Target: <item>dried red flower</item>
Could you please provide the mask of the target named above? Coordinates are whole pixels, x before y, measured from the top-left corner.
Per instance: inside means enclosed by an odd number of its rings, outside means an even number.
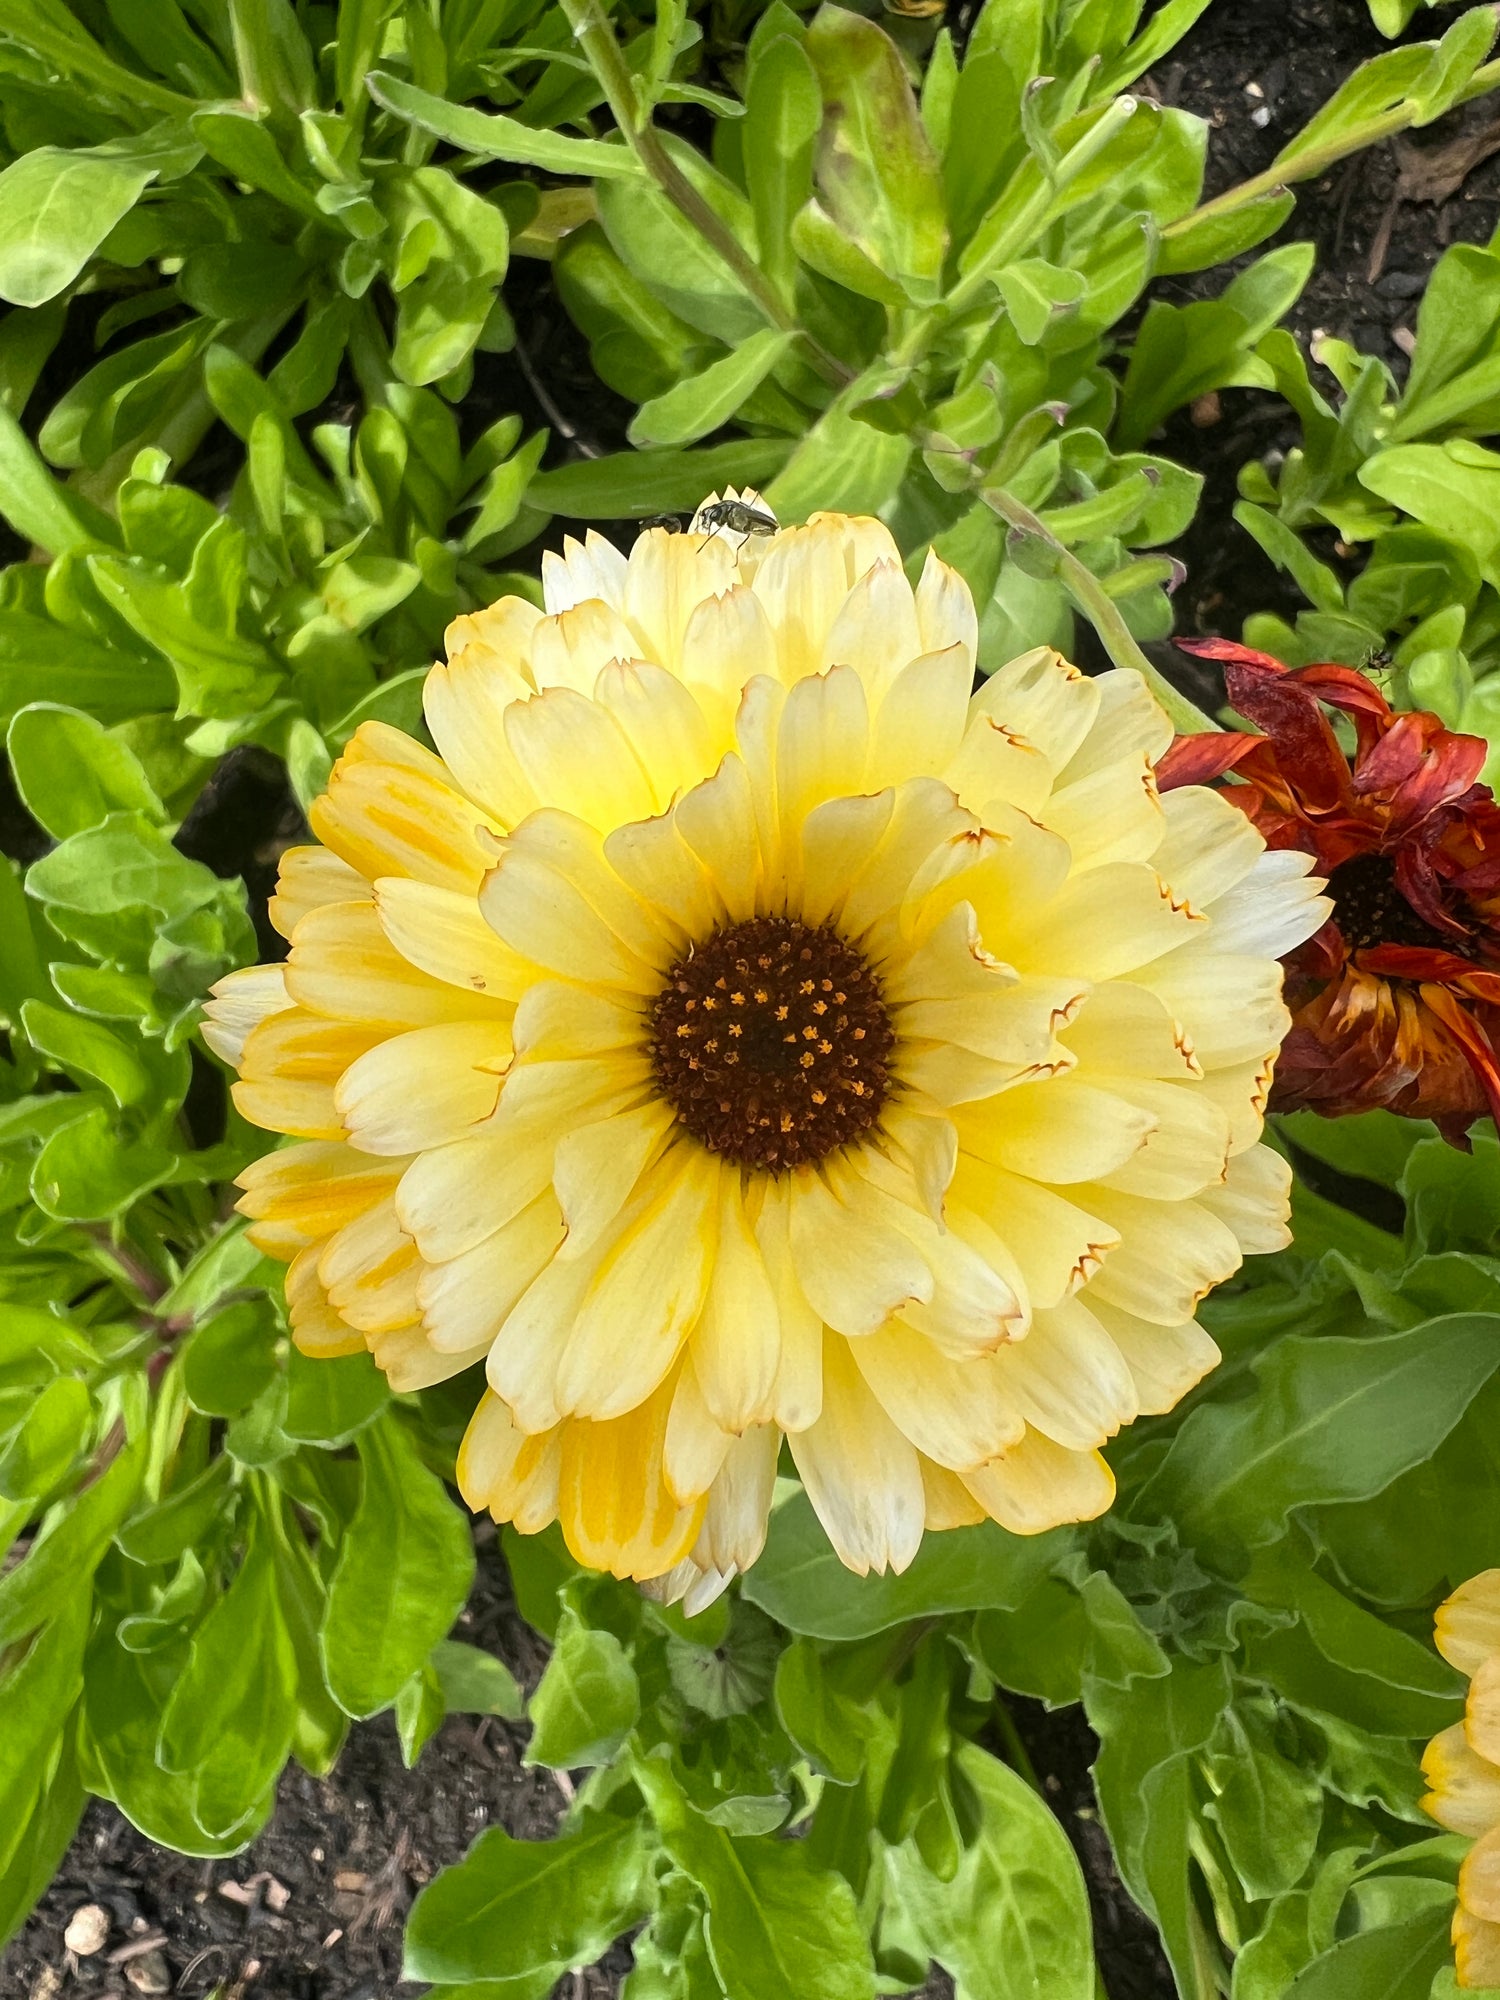
[[[1375,1108],[1433,1120],[1452,1143],[1466,1146],[1468,1126],[1485,1114],[1500,1116],[1500,809],[1488,787],[1475,782],[1489,752],[1485,740],[1449,730],[1434,713],[1395,711],[1366,675],[1334,663],[1289,670],[1273,658],[1226,641],[1183,642],[1188,652],[1225,662],[1228,702],[1265,734],[1223,733],[1178,738],[1157,770],[1161,789],[1237,775],[1222,795],[1249,816],[1272,848],[1295,848],[1314,856],[1334,907],[1320,931],[1286,958],[1286,998],[1294,1019],[1279,1060],[1271,1107],[1337,1116]],[[1352,759],[1341,746],[1325,710],[1350,716],[1357,738]]]

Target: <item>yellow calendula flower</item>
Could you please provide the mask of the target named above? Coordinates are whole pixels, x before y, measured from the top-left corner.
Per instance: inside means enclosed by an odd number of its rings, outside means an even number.
[[[1218,1359],[1194,1309],[1243,1257],[1286,1242],[1287,1169],[1256,1140],[1285,1014],[1278,961],[1326,912],[1301,854],[1269,853],[1246,817],[1200,787],[1158,796],[1152,775],[1172,728],[1137,675],[1084,676],[1047,649],[1013,660],[971,697],[978,627],[967,586],[933,556],[914,589],[879,522],[825,514],[786,531],[642,533],[628,559],[596,534],[545,562],[545,613],[515,597],[456,622],[424,696],[437,757],[389,726],[361,727],[311,814],[321,844],[286,854],[271,917],[292,945],[287,965],[236,973],[217,988],[208,1039],[241,1072],[235,1099],[247,1118],[304,1142],[261,1159],[241,1180],[256,1243],[290,1261],[286,1292],[296,1341],[310,1355],[369,1349],[400,1390],[485,1362],[489,1384],[459,1458],[465,1496],[529,1532],[558,1518],[577,1558],[702,1602],[760,1552],[782,1436],[837,1552],[856,1571],[908,1565],[925,1530],[992,1518],[1023,1534],[1100,1513],[1113,1493],[1099,1445],[1140,1413],[1167,1411]]]
[[[1457,1906],[1452,1930],[1461,1989],[1500,1989],[1500,1569],[1491,1569],[1467,1581],[1437,1610],[1436,1643],[1444,1658],[1470,1680],[1465,1717],[1430,1743],[1422,1767],[1430,1788],[1422,1804],[1442,1826],[1475,1841],[1460,1869]]]

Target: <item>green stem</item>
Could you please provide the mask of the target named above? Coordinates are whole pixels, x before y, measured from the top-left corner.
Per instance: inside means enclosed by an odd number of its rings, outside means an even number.
[[[1183,236],[1204,221],[1233,213],[1267,195],[1317,176],[1350,155],[1395,136],[1413,124],[1418,108],[1406,102],[1363,122],[1299,156],[1294,156],[1231,188],[1163,229],[1162,238],[1166,243]],[[1500,58],[1477,69],[1455,100],[1455,106],[1471,101],[1500,86]]]
[[[1043,543],[1052,555],[1057,574],[1080,611],[1088,618],[1116,666],[1140,673],[1180,734],[1198,734],[1216,730],[1220,726],[1177,691],[1150,661],[1131,634],[1121,612],[1095,575],[1047,529],[1041,520],[1003,487],[984,487],[981,498],[1014,529]]]
[[[817,371],[834,386],[854,380],[854,372],[823,348],[788,310],[774,288],[724,222],[669,156],[650,118],[641,116],[633,79],[601,0],[561,0],[562,8],[598,80],[618,126],[644,169],[661,191],[721,259],[773,328],[801,336]]]
[[[1046,1801],[1046,1794],[1031,1758],[1007,1704],[997,1691],[992,1707],[992,1711],[997,1731],[1005,1751],[1006,1759],[1036,1793]]]

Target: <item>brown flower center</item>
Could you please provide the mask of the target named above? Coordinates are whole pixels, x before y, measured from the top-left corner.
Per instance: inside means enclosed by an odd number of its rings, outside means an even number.
[[[660,1088],[687,1129],[711,1152],[772,1173],[818,1161],[859,1138],[873,1126],[889,1090],[888,1062],[895,1038],[879,979],[860,953],[829,926],[811,927],[785,917],[757,917],[717,932],[673,966],[652,1010],[649,1050]]]
[[[1334,915],[1348,951],[1353,952],[1385,945],[1397,945],[1469,955],[1467,941],[1463,936],[1444,934],[1422,917],[1401,892],[1390,857],[1370,851],[1341,862],[1328,876],[1327,891],[1334,903]]]

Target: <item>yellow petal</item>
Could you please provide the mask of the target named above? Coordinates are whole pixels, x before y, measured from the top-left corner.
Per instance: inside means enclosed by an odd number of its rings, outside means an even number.
[[[851,884],[874,855],[888,827],[894,807],[894,794],[890,789],[874,794],[827,800],[815,806],[801,825],[801,891],[797,906],[803,921],[812,926],[839,921]]]
[[[454,645],[455,632],[473,621],[461,619],[449,629],[450,663],[433,667],[423,686],[424,711],[428,728],[446,763],[467,796],[482,806],[500,826],[513,826],[539,803],[510,750],[505,734],[504,715],[509,704],[529,697],[533,686],[523,670],[530,631],[541,615],[521,599],[507,599],[478,617],[494,620],[506,613],[490,640]]]
[[[639,1184],[663,1151],[675,1127],[675,1112],[661,1099],[653,1095],[644,1103],[597,1120],[563,1130],[558,1137],[552,1179],[569,1235],[563,1255],[575,1256],[592,1244],[633,1198]]]
[[[334,1358],[366,1350],[364,1335],[344,1321],[332,1306],[316,1271],[322,1245],[315,1244],[299,1254],[288,1268],[285,1287],[288,1318],[296,1347],[304,1354],[317,1359]]]
[[[713,1420],[726,1432],[739,1433],[770,1418],[773,1390],[781,1359],[780,1323],[776,1296],[748,1218],[738,1172],[725,1169],[718,1177],[717,1244],[704,1307],[690,1340],[691,1367]]]
[[[741,757],[731,754],[724,758],[716,774],[684,795],[675,809],[674,819],[678,832],[701,861],[731,923],[743,922],[755,912],[761,878],[760,847],[749,777]]]
[[[1121,755],[1098,770],[1054,791],[1040,814],[1046,825],[1068,840],[1075,868],[1082,869],[1117,861],[1143,862],[1152,858],[1161,841],[1163,821],[1152,764],[1143,754],[1132,757]],[[1173,883],[1177,901],[1186,900]]]
[[[1026,1293],[1034,1306],[1052,1306],[1098,1272],[1103,1258],[1119,1246],[1120,1232],[1103,1217],[1082,1206],[1085,1192],[1075,1202],[1033,1181],[1014,1175],[961,1151],[953,1185],[954,1202],[970,1209],[1000,1235],[1022,1271]]]
[[[414,1323],[419,1317],[417,1286],[422,1266],[414,1243],[398,1222],[393,1198],[388,1197],[348,1224],[326,1243],[319,1259],[318,1274],[335,1309],[352,1325],[367,1333],[387,1332]]]
[[[683,682],[659,666],[637,660],[611,662],[599,676],[595,697],[613,717],[629,741],[652,788],[654,810],[663,810],[680,791],[702,780],[714,771],[725,746],[720,742],[707,717]]]
[[[966,648],[955,643],[939,653],[919,651],[900,666],[882,696],[872,698],[873,724],[866,784],[873,786],[893,785],[917,775],[943,774],[957,755],[968,725],[968,704],[972,683],[972,666]]]
[[[1430,1789],[1421,1802],[1425,1810],[1447,1830],[1471,1837],[1481,1836],[1500,1823],[1500,1768],[1483,1759],[1468,1745],[1463,1724],[1458,1722],[1432,1739],[1424,1753],[1421,1767]]]
[[[1475,1915],[1460,1904],[1455,1911],[1451,1932],[1455,1953],[1458,1987],[1464,1990],[1494,1991],[1500,1984],[1500,1925]]]
[[[718,704],[716,712],[721,739],[731,725],[743,690],[755,677],[777,675],[776,638],[760,600],[747,585],[737,584],[720,596],[707,596],[692,609],[683,631],[680,670],[684,681],[697,692],[701,704],[710,695]],[[727,740],[720,740],[720,754],[730,746]]]
[[[957,645],[965,654],[970,687],[978,649],[978,622],[972,595],[963,577],[929,549],[914,597],[922,652],[935,653]]]
[[[582,543],[570,536],[564,538],[562,554],[548,551],[542,555],[541,571],[545,612],[551,616],[593,597],[617,609],[623,605],[628,562],[614,544],[596,530],[589,529]]]
[[[236,1208],[258,1226],[250,1233],[260,1247],[270,1248],[263,1236],[273,1233],[277,1242],[301,1248],[328,1237],[394,1191],[401,1170],[397,1164],[373,1161],[341,1143],[308,1143],[281,1149],[252,1162],[241,1173],[237,1183],[243,1191]],[[291,1255],[290,1247],[271,1254]]]
[[[913,593],[896,554],[874,563],[852,586],[836,613],[823,643],[819,666],[824,669],[846,663],[855,669],[869,691],[872,708],[883,701],[905,666],[923,652]]]
[[[489,1510],[497,1521],[513,1523],[521,1533],[537,1533],[556,1517],[561,1451],[560,1430],[531,1436],[518,1429],[503,1402],[490,1391],[486,1391],[468,1426],[457,1457],[456,1477],[465,1502],[475,1511]]]
[[[1053,771],[1043,753],[1025,737],[1011,731],[994,716],[977,709],[971,711],[963,738],[950,760],[938,768],[966,808],[988,822],[993,810],[1002,806],[1017,808],[1034,817],[1043,811],[1051,790]]]
[[[681,1504],[690,1504],[709,1492],[724,1463],[733,1435],[717,1423],[705,1403],[690,1353],[684,1356],[672,1400],[664,1447],[663,1467],[665,1482],[674,1499]]]
[[[605,706],[570,688],[554,687],[528,700],[514,703],[504,713],[507,742],[525,779],[543,805],[561,810],[603,833],[622,822],[651,815],[660,805],[648,775],[617,720]]]
[[[964,1484],[989,1516],[1010,1532],[1025,1535],[1041,1533],[1055,1526],[1092,1519],[1106,1511],[1114,1499],[1114,1477],[1098,1452],[1071,1452],[1031,1429],[1020,1442],[981,1468],[961,1474]]]
[[[1098,701],[1097,711],[1085,735],[1059,774],[1059,785],[1070,785],[1117,761],[1141,755],[1153,766],[1164,756],[1173,739],[1173,726],[1140,675],[1129,669],[1115,669],[1093,678],[1091,684]]]
[[[512,1030],[517,1051],[529,1059],[550,1061],[611,1054],[642,1047],[649,1033],[647,1017],[639,1002],[562,981],[543,979],[530,987],[518,1006]]]
[[[628,558],[625,588],[625,615],[636,640],[635,654],[674,672],[680,667],[685,629],[701,601],[731,589],[737,580],[736,552],[726,538],[689,533],[675,536],[657,528],[639,535]]]
[[[859,674],[850,666],[833,666],[824,673],[804,678],[790,689],[782,711],[778,733],[776,788],[784,849],[795,854],[802,824],[816,803],[863,790],[869,726],[865,688]]]
[[[798,1284],[790,1237],[790,1212],[796,1191],[790,1179],[772,1181],[764,1188],[761,1210],[755,1222],[757,1242],[776,1301],[782,1349],[772,1394],[774,1422],[784,1431],[802,1430],[815,1421],[821,1407],[823,1325]]]
[[[607,918],[624,919],[625,886],[613,877],[616,892],[603,914],[588,891],[604,892],[591,871],[563,862],[540,833],[539,823],[550,816],[540,813],[530,818],[510,841],[480,891],[480,910],[491,928],[515,952],[547,970],[586,984],[602,984],[653,995],[661,984],[661,974],[623,940]],[[643,921],[643,908],[636,904],[636,923]]]
[[[562,1407],[569,1413],[603,1420],[622,1416],[658,1388],[702,1308],[715,1250],[715,1192],[719,1164],[693,1145],[678,1145],[642,1181],[642,1206],[606,1251],[582,1300],[559,1367],[558,1390]]]
[[[846,1343],[830,1331],[824,1339],[822,1410],[816,1422],[791,1438],[791,1449],[809,1498],[842,1563],[858,1574],[905,1570],[917,1554],[925,1519],[925,1496],[917,1452],[884,1411],[858,1371]]]
[[[512,1131],[497,1132],[493,1122],[483,1133],[421,1155],[408,1168],[397,1191],[398,1216],[429,1262],[442,1264],[476,1247],[528,1206],[550,1181],[553,1152],[552,1144],[518,1142]]]
[[[544,1265],[505,1319],[486,1357],[486,1373],[490,1386],[506,1401],[519,1426],[531,1433],[554,1427],[564,1415],[557,1385],[558,1369],[584,1294],[593,1276],[599,1258],[597,1254],[570,1262],[554,1257]]]
[[[349,1066],[335,1087],[334,1102],[354,1146],[379,1155],[406,1155],[454,1141],[494,1111],[511,1050],[510,1035],[500,1022],[446,1023],[383,1040]]]
[[[1264,849],[1264,840],[1246,814],[1206,787],[1186,786],[1168,792],[1161,800],[1163,834],[1152,863],[1182,899],[1205,911],[1247,875]]]
[[[330,1140],[345,1136],[333,1088],[348,1066],[382,1039],[381,1030],[321,1018],[294,1007],[271,1015],[249,1034],[241,1058],[242,1080],[232,1087],[235,1104],[250,1122],[306,1138]]]
[[[1211,938],[1205,950],[1189,945],[1130,972],[1130,978],[1158,996],[1185,1031],[1202,1066],[1208,1070],[1264,1060],[1278,1048],[1290,1019],[1281,999],[1282,972],[1278,962],[1266,957],[1220,952]]]
[[[529,641],[529,668],[539,691],[566,690],[591,698],[599,675],[612,661],[633,659],[637,650],[635,638],[619,611],[598,598],[586,598],[558,613],[547,615],[533,627]],[[551,797],[545,787],[537,786],[542,797]]]
[[[1159,1120],[1152,1112],[1121,1094],[1089,1084],[1070,1074],[1035,1083],[1021,1083],[981,1105],[961,1108],[955,1115],[961,1144],[968,1151],[1014,1173],[1055,1186],[1105,1178],[1139,1155],[1158,1128]]]
[[[1470,1747],[1488,1762],[1500,1766],[1500,1651],[1486,1658],[1474,1672],[1468,1697],[1464,1727]],[[1483,1914],[1494,1916],[1500,1913],[1486,1909]]]
[[[639,1579],[661,1575],[685,1558],[696,1537],[706,1508],[706,1496],[687,1508],[677,1505],[666,1486],[661,1468],[672,1385],[667,1384],[644,1404],[608,1422],[570,1421],[563,1431],[558,1511],[568,1549],[576,1561],[588,1566]]]
[[[763,1549],[775,1482],[781,1434],[772,1426],[750,1428],[744,1435],[731,1441],[711,1490],[699,1534],[692,1548],[695,1561],[727,1577],[747,1572]]]
[[[1237,1181],[1233,1192],[1224,1184],[1229,1168],[1231,1129],[1227,1114],[1196,1083],[1100,1075],[1099,1084],[1151,1120],[1151,1127],[1139,1151],[1119,1168],[1097,1177],[1112,1188],[1160,1201],[1198,1197],[1240,1235],[1234,1218],[1242,1213],[1247,1227],[1253,1228],[1278,1212],[1278,1202],[1265,1203],[1245,1181]],[[1242,1249],[1253,1247],[1242,1239]]]
[[[924,1458],[921,1463],[925,1505],[925,1527],[930,1533],[979,1524],[986,1518],[985,1511],[970,1493],[959,1475]]]
[[[367,879],[396,875],[413,877],[456,890],[474,890],[490,861],[478,835],[488,818],[455,788],[442,762],[384,725],[365,723],[334,767],[326,793],[315,802],[308,816],[313,831],[325,845]]]
[[[409,1394],[450,1379],[477,1364],[485,1354],[482,1346],[457,1355],[438,1352],[428,1342],[421,1324],[414,1322],[400,1327],[371,1332],[366,1337],[370,1353],[397,1393]]]
[[[1030,921],[1020,921],[1005,941],[1006,956],[1021,972],[1079,976],[1092,981],[1109,980],[1148,965],[1208,925],[1207,919],[1173,902],[1169,887],[1147,866],[1131,863],[1109,863],[1071,878],[1050,902],[1032,912]],[[985,917],[986,936],[997,935]]]
[[[273,927],[289,941],[301,917],[326,904],[369,899],[372,890],[367,879],[325,847],[310,845],[287,849],[280,858],[277,887],[268,904],[268,915]]]
[[[375,907],[384,936],[407,963],[438,981],[487,998],[517,1000],[538,976],[538,970],[509,949],[483,919],[474,894],[462,894],[422,882],[387,877],[374,885]]]
[[[558,1206],[550,1192],[544,1192],[512,1219],[473,1248],[441,1264],[426,1264],[418,1279],[417,1298],[426,1335],[434,1349],[442,1353],[464,1353],[487,1348],[526,1290],[555,1254],[564,1234]]]
[[[877,523],[853,522],[845,517],[827,516],[803,527],[788,529],[777,536],[755,570],[752,587],[765,609],[776,638],[779,676],[787,686],[831,663],[826,641],[857,577],[881,559],[900,559],[888,532]],[[915,632],[914,609],[908,616]],[[920,648],[919,640],[906,657]]]
[[[1086,1075],[1096,1069],[1118,1074],[1178,1081],[1202,1078],[1204,1071],[1195,1054],[1192,1040],[1164,1002],[1154,993],[1133,983],[1110,981],[1093,985],[1083,1005],[1058,1032]]]
[[[293,1006],[286,990],[283,966],[278,964],[252,966],[229,973],[211,988],[211,998],[205,1003],[202,1036],[208,1047],[224,1061],[238,1068],[247,1036],[268,1017]]]
[[[795,1175],[790,1206],[790,1243],[797,1280],[809,1303],[830,1328],[853,1337],[870,1333],[888,1317],[914,1302],[932,1299],[935,1282],[927,1262],[910,1239],[890,1229],[888,1216],[866,1183],[852,1177],[837,1196],[820,1169]]]
[[[684,841],[673,813],[669,812],[616,829],[605,839],[604,854],[612,869],[643,903],[649,906],[675,951],[709,936],[722,922],[723,909],[703,864]]]
[[[1461,1672],[1472,1677],[1490,1656],[1500,1653],[1500,1568],[1483,1571],[1459,1586],[1440,1607],[1436,1616],[1436,1643],[1443,1657]]]
[[[509,1005],[488,995],[431,978],[411,964],[387,939],[375,907],[369,903],[346,903],[314,910],[300,922],[287,966],[287,990],[298,1006],[328,1019],[366,1025],[392,1032],[446,1022],[487,1018],[505,1021],[510,1015]]]

